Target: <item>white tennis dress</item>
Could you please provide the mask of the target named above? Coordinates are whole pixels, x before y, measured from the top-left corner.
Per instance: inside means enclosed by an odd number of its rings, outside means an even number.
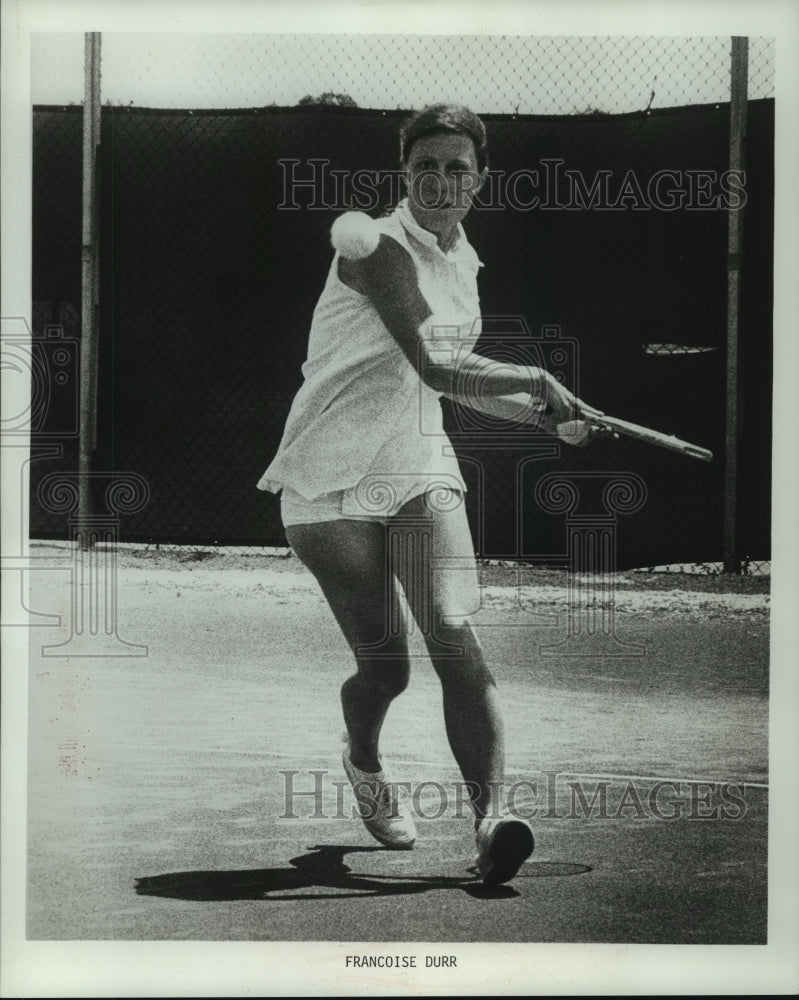
[[[339,253],[335,254],[324,289],[312,317],[307,359],[301,368],[304,380],[292,404],[278,452],[258,483],[258,489],[283,493],[285,510],[289,496],[307,508],[308,502],[323,507],[332,498],[342,517],[390,517],[407,501],[421,493],[445,489],[465,491],[458,464],[442,423],[440,394],[425,385],[379,317],[369,299],[343,283],[338,276]],[[480,333],[480,312],[476,276],[481,263],[459,224],[454,245],[446,254],[438,247],[435,235],[417,225],[405,201],[389,216],[377,221],[382,232],[398,241],[410,254],[416,266],[419,286],[435,317],[433,339],[443,351],[453,351],[453,343],[472,346]]]

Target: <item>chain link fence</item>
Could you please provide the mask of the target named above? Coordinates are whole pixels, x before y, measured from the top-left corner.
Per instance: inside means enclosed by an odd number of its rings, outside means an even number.
[[[396,201],[397,129],[409,111],[431,101],[457,100],[485,116],[489,138],[492,183],[466,222],[470,239],[485,264],[479,282],[486,329],[480,349],[493,356],[523,344],[533,361],[543,359],[586,399],[611,413],[710,447],[717,458],[708,466],[627,439],[581,451],[506,430],[501,438],[474,429],[465,413],[450,407],[447,422],[469,486],[470,515],[481,556],[551,564],[562,558],[566,517],[544,512],[530,500],[540,479],[564,470],[586,482],[585,509],[601,508],[602,475],[635,472],[647,486],[644,505],[617,520],[619,566],[717,567],[722,557],[727,219],[739,191],[725,175],[729,162],[730,39],[387,36],[181,36],[103,36],[103,119],[100,151],[101,291],[99,422],[96,462],[105,469],[136,472],[150,483],[150,505],[122,522],[123,542],[229,545],[285,545],[276,500],[253,487],[276,449],[304,361],[310,318],[330,264],[329,226],[342,208],[361,207],[376,215]],[[741,395],[742,407],[740,466],[741,554],[746,572],[762,571],[769,557],[770,468],[771,272],[773,201],[773,42],[750,39]],[[34,47],[34,335],[41,340],[53,323],[78,336],[80,303],[81,97],[62,89],[45,35]],[[55,466],[46,458],[32,464],[31,535],[62,538],[64,525],[37,504],[37,482]],[[367,206],[351,183],[358,170],[373,178]],[[74,469],[71,443],[57,462]]]
[[[384,35],[143,35],[103,35],[103,101],[109,105],[181,109],[227,109],[298,106],[302,100],[328,94],[327,100],[375,110],[409,110],[446,99],[466,103],[480,114],[565,115],[599,112],[618,114],[702,104],[722,104],[730,100],[730,39],[726,37],[612,37]],[[39,36],[32,41],[32,82],[34,102],[41,105],[81,104],[83,45],[81,36]],[[768,38],[751,38],[749,46],[748,94],[751,99],[773,98],[775,41]]]

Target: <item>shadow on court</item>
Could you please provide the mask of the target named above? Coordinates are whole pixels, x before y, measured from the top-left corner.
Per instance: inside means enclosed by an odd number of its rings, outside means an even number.
[[[467,877],[425,876],[396,876],[355,873],[343,860],[347,854],[387,854],[387,848],[338,845],[316,845],[309,853],[289,860],[292,867],[223,871],[190,871],[143,877],[136,880],[136,894],[197,901],[224,901],[249,899],[300,900],[339,899],[349,897],[406,895],[445,889],[458,890],[478,899],[516,898],[520,894],[509,885],[484,886],[475,873]],[[583,874],[592,870],[589,866],[571,863],[534,862],[525,865],[518,877],[547,877]],[[314,887],[336,889],[334,893],[298,892]]]

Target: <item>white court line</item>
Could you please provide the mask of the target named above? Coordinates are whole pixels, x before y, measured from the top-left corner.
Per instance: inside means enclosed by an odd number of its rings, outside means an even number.
[[[670,777],[658,775],[647,775],[625,774],[569,772],[563,772],[557,771],[558,776],[585,778],[599,778],[647,781],[663,781],[690,784],[732,784],[741,786],[768,789],[769,783],[726,778],[708,778]]]
[[[625,774],[598,772],[546,771],[542,770],[506,768],[506,773],[520,776],[532,774],[555,774],[559,777],[619,780],[630,780],[652,782],[660,781],[690,784],[732,784],[741,786],[768,789],[770,783],[730,778],[712,778],[678,777],[659,775]],[[320,753],[316,755],[268,751],[243,750],[227,748],[211,748],[207,752],[282,758],[298,760],[304,759],[317,761],[326,755]],[[457,766],[454,761],[446,763],[403,758],[396,758],[397,763],[429,767],[441,771],[448,769],[455,770]]]

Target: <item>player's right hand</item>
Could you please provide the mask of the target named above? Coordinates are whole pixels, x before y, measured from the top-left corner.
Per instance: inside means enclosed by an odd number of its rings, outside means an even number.
[[[574,395],[549,372],[541,369],[543,377],[540,390],[546,405],[545,412],[547,420],[554,426],[571,421],[575,421],[587,415],[596,417],[603,416],[602,412],[588,405]]]

